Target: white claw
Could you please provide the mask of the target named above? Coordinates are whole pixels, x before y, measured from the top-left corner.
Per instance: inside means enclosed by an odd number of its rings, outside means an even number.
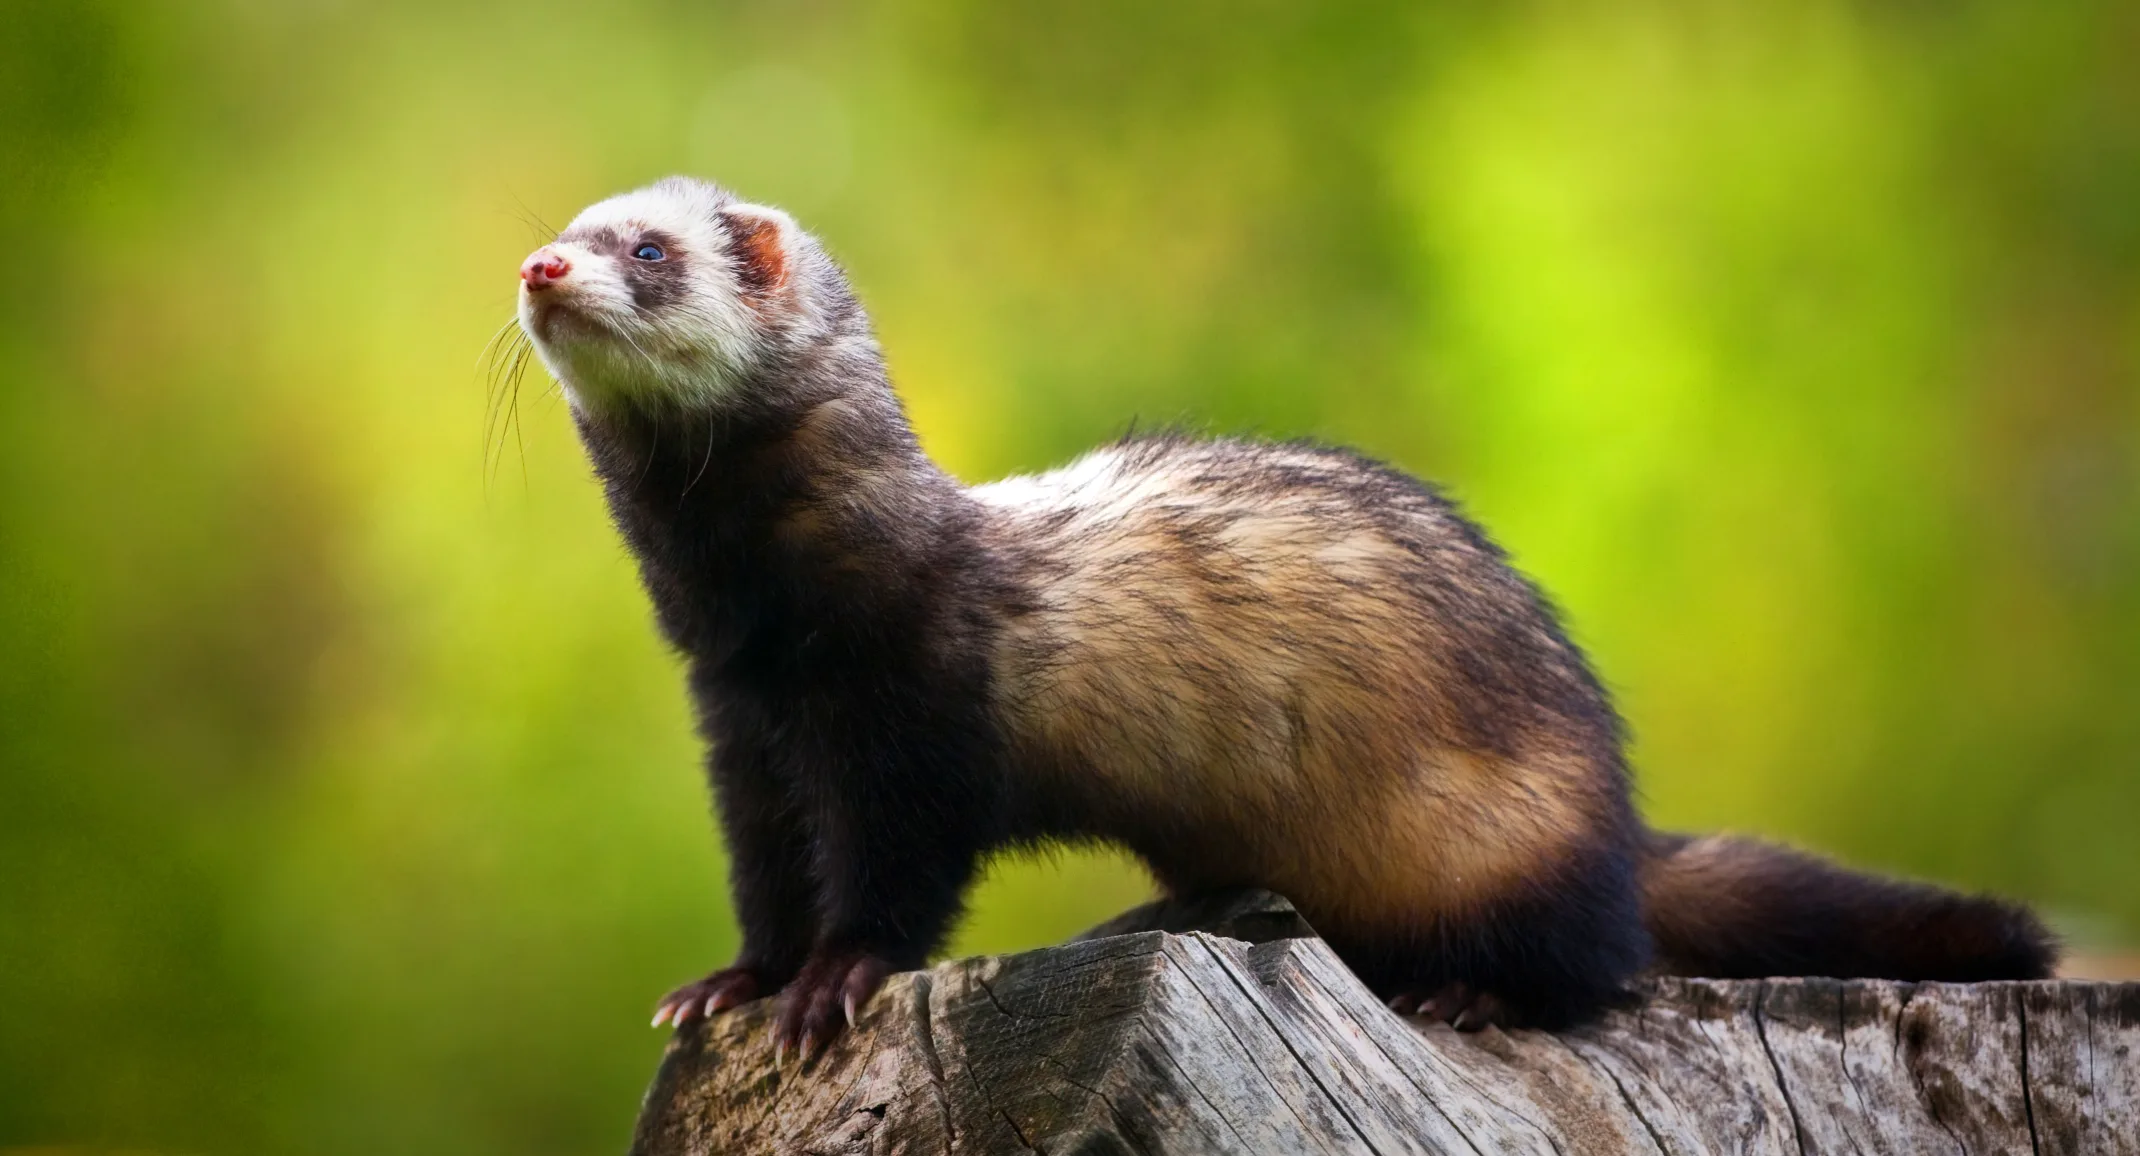
[[[850,994],[844,998],[843,1005],[847,1026],[851,1028],[855,1025],[857,1017],[857,1005],[854,996]]]
[[[656,1028],[661,1027],[668,1018],[672,1009],[672,1005],[664,1004],[657,1009],[650,1026]]]
[[[716,1002],[720,997],[716,995],[706,997],[700,1013],[702,1018],[710,1020],[717,1012]]]

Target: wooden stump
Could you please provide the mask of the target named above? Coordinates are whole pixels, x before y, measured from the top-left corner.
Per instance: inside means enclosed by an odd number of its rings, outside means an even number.
[[[632,1151],[637,1156],[719,1153],[1560,1153],[2140,1153],[2140,984],[2058,982],[1957,985],[1815,979],[1651,981],[1644,1003],[1570,1033],[1488,1030],[1471,1036],[1388,1012],[1279,899],[1252,893],[1196,904],[1145,907],[1061,948],[953,961],[893,978],[849,1034],[815,1062],[774,1067],[766,1000],[675,1035],[647,1097]]]

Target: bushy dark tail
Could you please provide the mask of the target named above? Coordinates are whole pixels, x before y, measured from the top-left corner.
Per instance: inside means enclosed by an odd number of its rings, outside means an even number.
[[[1853,873],[1814,857],[1772,845],[1742,839],[1652,834],[1643,873],[1645,920],[1656,943],[1658,964],[1668,974],[1730,978],[1807,975],[1963,982],[2048,977],[2058,959],[2055,939],[2025,907],[1990,898]]]

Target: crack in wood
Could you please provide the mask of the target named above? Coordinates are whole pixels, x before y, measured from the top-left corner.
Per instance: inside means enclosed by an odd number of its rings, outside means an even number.
[[[1314,1127],[1283,1094],[1269,1072],[1263,1066],[1256,1050],[1247,1043],[1201,985],[1197,984],[1193,974],[1185,972],[1183,978],[1202,1000],[1214,1019],[1229,1035],[1249,1068],[1253,1069],[1276,1101],[1284,1105],[1305,1134],[1314,1134]],[[1169,963],[1178,965],[1178,961],[1170,955]],[[1195,944],[1192,937],[1188,942]]]
[[[1360,1024],[1356,1017],[1347,1017],[1360,1027],[1365,1038],[1386,1063],[1395,1068],[1426,1105],[1434,1111],[1475,1156],[1485,1156],[1468,1134],[1435,1098],[1430,1088],[1419,1080],[1409,1065],[1405,1064],[1385,1046],[1379,1034],[1368,1025]],[[1326,986],[1321,975],[1306,971],[1299,971],[1301,975],[1318,989],[1334,1005],[1339,997]]]
[[[1659,1156],[1667,1156],[1668,1150],[1660,1133],[1635,1102],[1618,1076],[1606,1065],[1595,1062],[1583,1055],[1564,1039],[1553,1036],[1549,1036],[1563,1051],[1590,1070],[1601,1073],[1613,1087],[1628,1110],[1628,1114],[1641,1124]]]
[[[1917,995],[1919,987],[1912,983],[1903,990],[1895,1015],[1891,1059],[1909,1078],[1920,1099],[1925,1105],[1928,1117],[1954,1145],[1958,1156],[1969,1156],[1967,1147],[1942,1118],[1937,1102],[1927,1093],[1921,1069],[1913,1060],[1903,1054],[1903,1022],[1911,1002]]]
[[[1155,1048],[1154,1053],[1167,1062],[1181,1076],[1183,1084],[1196,1094],[1213,1116],[1220,1121],[1242,1146],[1241,1151],[1253,1150],[1231,1117],[1226,1114],[1186,1069],[1182,1067],[1178,1059],[1162,1048]],[[1102,1097],[1112,1112],[1114,1108],[1112,1101]],[[1301,1121],[1305,1129],[1306,1123]]]
[[[1862,1117],[1870,1114],[1871,1109],[1866,1094],[1849,1062],[1848,988],[1837,992],[1836,1009],[1836,1028],[1838,1039],[1838,1068],[1848,1085],[1857,1104],[1858,1114]],[[1854,1152],[1862,1154],[1862,1149],[1857,1140],[1855,1129],[1846,1129]]]
[[[951,1112],[942,1062],[936,1046],[930,1006],[934,988],[930,973],[922,973],[916,977],[910,1006],[916,1044],[929,1076],[928,1084],[932,1099],[937,1107],[948,1145],[956,1146],[960,1135]]]
[[[1243,997],[1248,1006],[1260,1016],[1302,1072],[1313,1084],[1356,1137],[1373,1152],[1380,1152],[1346,1109],[1341,1099],[1334,1095],[1310,1062],[1301,1053],[1282,1024],[1273,1016],[1270,1002],[1258,985],[1253,989],[1238,972],[1238,963],[1224,954],[1199,932],[1188,937],[1190,942],[1201,948]],[[1195,977],[1191,974],[1190,981],[1196,983]]]
[[[1769,989],[1766,981],[1758,981],[1752,1003],[1752,1018],[1761,1049],[1768,1061],[1777,1086],[1789,1113],[1795,1138],[1800,1156],[1807,1156],[1807,1135],[1788,1083],[1767,1033],[1767,1019],[1764,1008]]]
[[[2020,1072],[2022,1097],[2031,1149],[2033,1156],[2041,1156],[2041,1146],[2035,1118],[2034,1098],[2029,1069],[2029,1028],[2025,999],[2017,992],[2011,996],[2020,1027]]]

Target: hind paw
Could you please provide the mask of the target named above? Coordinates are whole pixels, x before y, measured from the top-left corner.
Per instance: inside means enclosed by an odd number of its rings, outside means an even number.
[[[1476,1032],[1488,1026],[1503,1026],[1507,1021],[1508,1010],[1502,999],[1491,992],[1480,990],[1461,982],[1453,982],[1424,995],[1413,991],[1401,992],[1389,1000],[1388,1006],[1400,1015],[1419,1015],[1450,1024],[1459,1032]]]

